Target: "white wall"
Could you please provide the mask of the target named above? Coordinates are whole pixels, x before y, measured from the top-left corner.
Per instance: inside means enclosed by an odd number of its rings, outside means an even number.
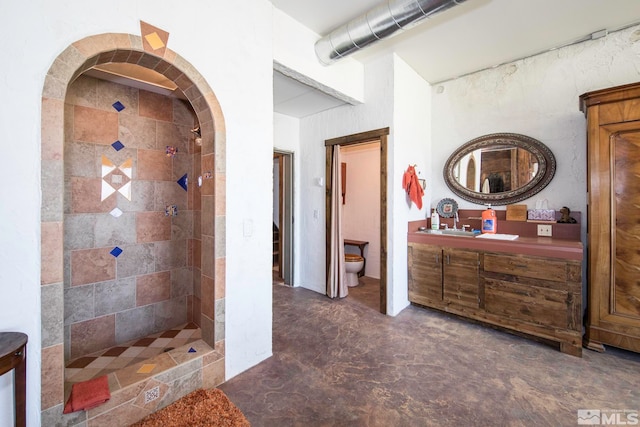
[[[297,221],[301,229],[300,233],[304,236],[304,242],[299,249],[301,286],[324,294],[326,289],[325,276],[325,188],[317,185],[317,178],[325,178],[325,139],[391,126],[392,122],[393,72],[393,57],[386,57],[367,66],[365,76],[365,103],[357,106],[342,106],[300,119],[300,141],[301,163],[305,166],[300,172],[300,193],[301,215]],[[393,132],[389,140],[393,142]]]
[[[188,61],[203,75],[219,99],[226,123],[227,189],[226,353],[227,375],[233,376],[271,355],[271,210],[263,208],[271,204],[271,187],[273,135],[272,94],[272,5],[266,0],[250,0],[242,2],[199,2],[195,5],[166,0],[142,1],[113,0],[107,4],[70,0],[63,3],[35,0],[27,2],[7,0],[0,5],[0,37],[5,58],[10,59],[10,66],[3,66],[0,77],[0,91],[4,100],[0,105],[0,132],[3,136],[4,165],[0,170],[0,237],[0,280],[3,296],[0,300],[0,330],[22,331],[29,335],[27,404],[29,426],[38,426],[40,421],[40,149],[40,108],[44,77],[55,58],[72,43],[87,36],[109,32],[140,34],[140,19],[170,32],[169,47]],[[12,413],[11,375],[0,377],[0,425],[6,425]]]
[[[364,101],[364,66],[353,58],[345,58],[329,67],[322,65],[317,59],[314,48],[315,42],[321,37],[302,25],[274,7],[273,12],[274,42],[273,57],[275,68],[287,75],[353,104]]]
[[[341,205],[343,210],[342,223],[343,234],[344,238],[365,241],[369,242],[364,251],[366,259],[365,273],[366,277],[380,278],[380,143],[375,143],[343,147],[341,151],[342,162],[346,164],[346,186],[345,203]],[[345,253],[360,254],[359,248],[352,246],[345,246]]]
[[[440,84],[433,89],[432,122],[434,184],[432,204],[444,197],[453,197],[461,207],[478,209],[482,207],[457,198],[445,185],[441,172],[445,162],[457,147],[474,138],[494,132],[511,132],[524,134],[539,140],[550,148],[557,160],[557,173],[546,189],[531,199],[522,202],[533,208],[537,199],[548,199],[549,207],[557,209],[566,205],[573,211],[586,212],[586,121],[578,105],[578,96],[589,91],[639,81],[640,75],[640,27],[636,27],[610,34],[606,37],[563,48]]]
[[[388,224],[387,253],[388,288],[387,297],[387,313],[395,315],[408,305],[407,276],[407,221],[425,217],[425,206],[421,211],[409,204],[402,186],[402,174],[409,164],[418,164],[421,171],[428,178],[432,172],[428,154],[430,149],[429,132],[429,85],[425,82],[398,57],[392,54],[368,63],[365,68],[365,103],[361,105],[340,107],[300,119],[302,162],[304,166],[301,179],[301,216],[300,223],[305,240],[301,248],[303,286],[321,293],[325,293],[325,256],[318,256],[318,248],[325,248],[325,234],[324,189],[313,185],[315,178],[325,176],[325,153],[324,140],[331,138],[390,126],[387,159],[388,186],[387,191],[387,220]],[[317,219],[312,215],[315,209],[319,214]]]
[[[392,155],[388,175],[390,185],[388,199],[388,222],[389,226],[388,263],[389,280],[387,297],[389,314],[395,315],[408,305],[408,290],[407,227],[409,221],[425,219],[430,212],[429,203],[434,172],[432,166],[430,152],[432,147],[430,134],[431,128],[431,115],[430,104],[431,100],[430,85],[403,61],[396,57],[394,63],[394,103],[393,122],[394,144],[389,150]],[[409,165],[416,165],[416,173],[427,181],[422,209],[411,203],[402,187],[402,176]]]

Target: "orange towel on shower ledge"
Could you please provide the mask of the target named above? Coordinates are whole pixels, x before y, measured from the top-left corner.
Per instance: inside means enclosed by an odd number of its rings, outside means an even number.
[[[110,399],[110,393],[107,376],[103,374],[103,376],[82,382],[73,384],[70,396],[65,405],[63,412],[65,414],[82,410],[88,410],[98,406],[106,402]]]
[[[403,189],[405,189],[410,198],[416,205],[420,210],[422,207],[422,200],[424,193],[424,191],[418,180],[415,170],[414,166],[409,165],[403,176]]]

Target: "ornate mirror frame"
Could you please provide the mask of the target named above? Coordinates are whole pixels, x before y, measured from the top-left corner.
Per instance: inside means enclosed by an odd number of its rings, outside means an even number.
[[[541,142],[533,138],[524,135],[512,133],[495,133],[476,138],[459,147],[449,158],[445,164],[443,172],[445,182],[451,191],[463,199],[478,204],[505,205],[524,200],[531,197],[539,192],[548,185],[555,173],[556,167],[556,162],[552,152]],[[525,149],[535,156],[538,162],[538,170],[534,178],[523,186],[514,190],[496,193],[484,193],[472,191],[461,185],[456,179],[454,173],[454,167],[463,157],[476,150],[496,146],[504,146]]]

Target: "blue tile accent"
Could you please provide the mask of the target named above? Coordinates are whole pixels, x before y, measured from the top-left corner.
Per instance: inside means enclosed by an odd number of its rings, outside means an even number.
[[[117,101],[111,105],[114,107],[118,112],[120,112],[125,109],[125,107],[120,101]]]
[[[189,347],[191,348],[187,351],[190,353],[195,353],[196,351],[193,347]]]
[[[111,144],[113,148],[117,151],[119,151],[125,147],[123,143],[122,143],[118,140],[115,141],[115,142]]]
[[[188,174],[184,174],[177,182],[185,191],[188,191]]]
[[[110,252],[111,255],[117,258],[123,251],[122,249],[116,246]]]

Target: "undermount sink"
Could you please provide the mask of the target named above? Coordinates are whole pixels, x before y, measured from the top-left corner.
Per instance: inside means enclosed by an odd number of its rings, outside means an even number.
[[[429,229],[422,231],[418,231],[419,233],[432,234],[442,235],[455,236],[470,237],[474,237],[478,235],[478,232],[467,231],[459,229],[448,229],[434,230]]]

